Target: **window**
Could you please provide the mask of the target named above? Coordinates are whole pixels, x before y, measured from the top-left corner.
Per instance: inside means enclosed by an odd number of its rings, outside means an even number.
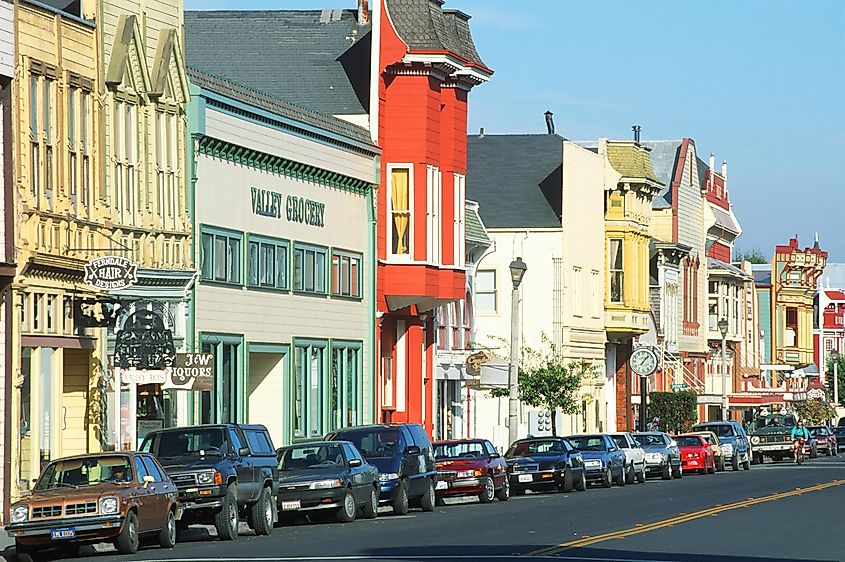
[[[617,304],[624,303],[624,285],[623,252],[623,240],[619,238],[611,238],[609,241],[609,265],[608,269],[609,273],[610,302]]]
[[[397,255],[410,256],[411,233],[413,229],[412,218],[412,197],[411,168],[390,168],[390,204],[389,208],[390,217],[389,221],[391,232],[391,255]]]
[[[145,477],[150,475],[147,469],[142,460],[141,456],[134,456],[135,465],[135,469],[137,474],[137,478],[139,482],[143,483]]]
[[[248,429],[244,428],[244,433],[253,454],[262,455],[274,455],[274,449],[267,435],[264,431],[256,429]]]
[[[57,296],[53,294],[47,294],[45,303],[46,307],[45,321],[46,327],[46,331],[49,333],[55,333],[57,328]]]
[[[798,309],[795,307],[786,307],[786,329],[784,335],[784,345],[787,347],[793,347],[797,345],[796,338],[798,331]]]
[[[448,334],[447,334],[449,319],[448,314],[449,306],[440,306],[437,310],[436,316],[437,322],[437,350],[448,350]]]
[[[202,231],[201,242],[201,277],[205,280],[237,284],[241,284],[241,248],[243,235],[239,233],[218,231],[209,231],[201,227]]]
[[[350,343],[334,342],[332,348],[332,359],[329,398],[329,431],[345,427],[359,425],[363,422],[360,386],[361,370],[361,354],[362,344],[358,342]]]
[[[323,404],[322,395],[325,377],[326,363],[326,343],[319,341],[295,343],[295,359],[293,377],[293,433],[295,438],[309,438],[321,436],[325,433],[323,425]]]
[[[90,96],[88,92],[82,91],[80,97],[80,123],[79,127],[80,141],[80,146],[82,154],[82,180],[81,185],[82,191],[81,195],[83,207],[88,207],[90,199],[90,165],[89,154],[88,131],[88,122],[89,104]]]
[[[216,378],[214,390],[210,392],[201,392],[196,422],[203,424],[212,423],[244,423],[246,415],[243,358],[243,339],[236,337],[212,334],[208,335],[202,334],[201,339],[201,352],[214,353]]]
[[[250,236],[248,251],[248,281],[250,286],[257,287],[273,288],[285,290],[289,289],[288,278],[288,254],[289,242],[283,240],[261,239]]]
[[[323,248],[308,246],[301,246],[297,244],[294,248],[294,290],[302,292],[320,294],[326,294],[326,271],[327,249]]]
[[[37,106],[38,107],[38,76],[30,76],[30,97],[29,102],[30,108],[30,144],[31,150],[30,167],[31,187],[35,205],[38,206],[40,202],[40,149]]]
[[[470,348],[472,341],[472,314],[471,295],[467,293],[464,300],[461,302],[462,310],[462,323],[464,348],[466,349]]]
[[[833,339],[826,338],[825,341],[825,350],[828,351],[833,351],[835,343]]]
[[[466,259],[466,247],[465,243],[466,235],[465,215],[466,211],[465,188],[465,176],[461,174],[454,174],[454,218],[453,222],[454,226],[454,232],[453,236],[454,244],[454,264],[459,267],[464,267]]]
[[[486,313],[495,313],[497,310],[496,270],[479,270],[476,274],[476,308],[479,312]]]
[[[591,295],[590,307],[592,311],[592,318],[600,318],[602,309],[602,301],[599,295],[600,282],[599,271],[595,270],[591,270],[591,279],[590,283]]]
[[[332,295],[360,298],[361,294],[360,279],[362,255],[350,254],[333,251],[332,256]]]
[[[382,406],[386,408],[392,408],[394,405],[394,389],[393,366],[393,361],[392,356],[382,356],[381,361],[382,387]]]
[[[44,156],[44,192],[48,206],[52,207],[53,199],[53,187],[54,183],[53,174],[54,169],[53,160],[52,117],[52,100],[51,96],[53,81],[48,78],[44,78],[44,96],[43,100],[44,108],[43,124],[42,122],[45,147]]]
[[[145,468],[149,474],[154,478],[154,482],[163,482],[169,479],[168,478],[152,457],[146,456],[139,456],[143,461]]]
[[[461,338],[462,317],[462,308],[459,302],[454,301],[449,304],[450,314],[449,316],[450,320],[449,330],[451,334],[450,342],[452,350],[458,350],[463,349]]]
[[[429,165],[427,168],[427,217],[428,221],[427,230],[427,253],[429,262],[437,264],[441,263],[442,259],[442,220],[441,216],[442,212],[442,175],[439,169],[435,166]]]
[[[579,267],[573,267],[572,282],[573,315],[579,317],[583,316],[583,304],[582,281],[582,269]]]

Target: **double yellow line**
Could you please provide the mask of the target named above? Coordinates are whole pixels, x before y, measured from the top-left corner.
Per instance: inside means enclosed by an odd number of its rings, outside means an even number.
[[[528,556],[543,556],[552,555],[568,549],[590,546],[594,544],[613,539],[618,539],[649,532],[682,523],[736,509],[749,507],[758,504],[821,490],[845,484],[845,480],[835,480],[830,482],[804,488],[797,488],[791,491],[777,493],[757,498],[749,498],[745,500],[725,505],[719,505],[706,509],[648,524],[638,525],[632,528],[591,536],[584,535],[579,539],[563,543],[528,553]]]

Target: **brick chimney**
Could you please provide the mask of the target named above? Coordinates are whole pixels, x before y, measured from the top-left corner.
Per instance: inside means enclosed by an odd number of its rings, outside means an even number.
[[[358,0],[358,6],[357,21],[359,25],[367,25],[370,23],[369,2],[368,0]]]

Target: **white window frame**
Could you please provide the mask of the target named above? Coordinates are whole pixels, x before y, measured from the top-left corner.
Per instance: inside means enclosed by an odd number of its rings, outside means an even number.
[[[478,269],[475,274],[474,291],[474,311],[476,315],[499,315],[499,305],[498,292],[499,288],[498,277],[498,269]],[[488,272],[492,273],[494,284],[492,291],[486,290],[480,290],[478,280],[479,275]],[[492,293],[494,297],[494,310],[482,310],[479,306],[479,294],[490,294]]]
[[[583,317],[583,311],[582,268],[579,266],[572,266],[572,286],[573,308],[573,315],[577,317]]]
[[[387,205],[387,218],[385,227],[386,229],[387,253],[386,257],[388,261],[401,262],[413,261],[415,249],[415,238],[414,234],[415,218],[415,212],[414,195],[415,191],[414,180],[415,171],[413,163],[391,163],[387,165],[386,177],[387,189],[386,195]],[[410,217],[408,229],[408,254],[394,254],[392,235],[393,224],[392,189],[392,175],[393,171],[398,169],[408,170],[409,178],[409,209]]]
[[[442,262],[442,173],[438,167],[430,164],[427,167],[426,183],[427,191],[427,261],[432,264],[439,266]]]
[[[466,231],[465,218],[466,208],[465,185],[466,175],[454,173],[453,185],[454,207],[454,254],[454,258],[453,262],[456,267],[465,267],[466,261]]]

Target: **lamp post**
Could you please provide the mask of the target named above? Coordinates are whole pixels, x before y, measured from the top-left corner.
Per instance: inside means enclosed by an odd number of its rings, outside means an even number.
[[[517,386],[519,355],[519,320],[518,316],[519,308],[519,287],[527,268],[521,257],[517,257],[509,266],[513,286],[512,293],[511,328],[511,352],[508,381],[509,393],[509,411],[508,425],[509,445],[518,439],[518,417]]]
[[[722,420],[728,420],[727,378],[726,344],[726,338],[728,326],[728,321],[724,317],[718,321],[717,325],[722,338],[721,345],[722,378]]]

